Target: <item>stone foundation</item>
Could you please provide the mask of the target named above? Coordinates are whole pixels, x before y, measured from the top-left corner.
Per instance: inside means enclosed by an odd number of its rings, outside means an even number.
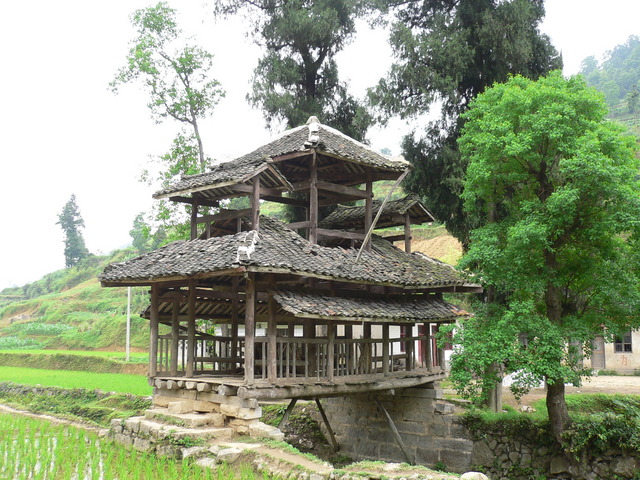
[[[437,384],[431,383],[423,386],[373,394],[383,405],[393,420],[412,460],[417,464],[432,466],[440,462],[450,471],[463,472],[471,470],[472,461],[473,443],[465,427],[460,424],[459,419],[454,413],[454,406],[442,399],[442,391]],[[380,460],[395,462],[405,462],[405,458],[384,415],[377,406],[370,394],[326,399],[322,401],[331,425],[334,430],[342,453],[357,459]]]

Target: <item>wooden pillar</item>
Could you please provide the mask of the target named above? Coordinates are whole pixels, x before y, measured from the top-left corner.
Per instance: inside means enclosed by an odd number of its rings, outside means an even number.
[[[231,358],[234,359],[232,363],[234,369],[237,367],[236,360],[238,353],[238,335],[239,313],[239,306],[238,293],[239,281],[238,277],[234,277],[232,281],[232,291],[233,293],[231,319]]]
[[[252,230],[259,231],[260,201],[260,178],[256,176],[253,180],[253,188],[251,198],[252,222]]]
[[[318,212],[318,194],[317,183],[318,179],[317,162],[317,155],[314,149],[312,156],[310,167],[310,179],[309,202],[309,220],[310,224],[309,233],[309,242],[313,244],[317,243]]]
[[[389,331],[389,325],[390,324],[386,323],[382,325],[383,340],[382,365],[382,371],[385,376],[389,374]]]
[[[158,340],[159,318],[159,287],[156,285],[152,285],[151,290],[151,300],[150,323],[150,337],[149,360],[149,377],[156,377],[158,370],[157,360],[158,352]]]
[[[363,345],[363,350],[369,353],[364,357],[369,363],[364,365],[364,373],[372,373],[373,345],[374,344],[368,343]],[[363,339],[372,339],[372,328],[370,323],[365,323],[363,327]]]
[[[414,369],[414,352],[415,348],[414,341],[406,341],[406,371],[410,371]],[[412,324],[407,326],[407,334],[408,338],[412,338],[413,336],[414,325]]]
[[[410,215],[407,213],[405,216],[404,234],[405,250],[406,253],[411,253],[411,232],[410,219]]]
[[[237,219],[237,229],[236,227],[237,233],[240,233],[242,230],[242,219],[243,218],[239,217]]]
[[[248,385],[254,384],[255,342],[255,317],[256,301],[255,280],[253,274],[248,274],[246,282],[245,305],[245,335],[244,360],[245,380]]]
[[[308,352],[304,352],[306,353],[305,357],[307,365],[307,372],[306,372],[309,377],[317,375],[317,361],[316,357],[317,351],[316,345],[312,343],[308,343]],[[304,330],[303,334],[304,338],[309,339],[316,339],[316,330],[315,325],[311,319],[305,319],[303,326]]]
[[[193,377],[194,373],[194,368],[196,348],[195,334],[196,314],[196,286],[195,281],[189,281],[188,304],[188,312],[187,335],[187,363],[185,371],[185,376],[189,378]]]
[[[277,376],[277,344],[276,339],[277,335],[276,312],[276,305],[272,295],[269,293],[268,300],[268,321],[267,338],[268,342],[267,349],[267,377],[270,382],[275,383]]]
[[[433,371],[433,365],[432,346],[430,324],[425,322],[424,329],[426,337],[424,353],[425,359],[429,373]]]
[[[178,362],[179,340],[179,314],[180,302],[176,300],[173,303],[172,313],[171,336],[170,365],[170,372],[172,376],[176,376],[178,372]]]
[[[372,187],[371,172],[367,171],[366,191],[367,195],[365,202],[365,236],[368,233],[373,221],[373,212],[372,208],[373,200],[373,194]],[[365,248],[367,251],[371,251],[371,241],[370,236],[366,244]]]
[[[327,354],[327,377],[328,381],[332,382],[334,378],[335,358],[335,348],[336,326],[333,321],[329,321],[327,325],[327,335],[328,339]]]
[[[198,197],[194,196],[193,198],[191,214],[191,232],[190,237],[192,241],[197,237],[197,227],[198,205]]]

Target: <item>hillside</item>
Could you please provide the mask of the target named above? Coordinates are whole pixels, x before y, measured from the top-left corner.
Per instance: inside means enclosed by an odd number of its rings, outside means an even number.
[[[106,256],[91,256],[76,267],[57,271],[46,275],[38,281],[16,288],[6,289],[0,292],[0,349],[37,348],[83,350],[123,350],[125,345],[127,290],[123,288],[102,288],[96,277],[108,263],[121,261],[134,255],[133,250],[120,250]],[[132,335],[131,344],[133,348],[147,348],[147,323],[137,315],[145,307],[147,296],[145,289],[132,289]]]

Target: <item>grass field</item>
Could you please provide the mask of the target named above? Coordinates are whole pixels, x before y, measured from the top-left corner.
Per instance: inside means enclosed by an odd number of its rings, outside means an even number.
[[[24,385],[32,385],[55,386],[65,388],[82,388],[90,390],[96,389],[147,396],[152,394],[152,388],[148,385],[146,376],[140,375],[113,374],[63,370],[49,370],[14,367],[0,367],[0,382],[11,382]]]
[[[75,350],[59,350],[37,349],[22,349],[18,350],[8,349],[0,349],[0,353],[10,353],[33,354],[49,355],[58,354],[70,355],[89,356],[99,357],[112,359],[125,362],[126,356],[125,352],[97,351]],[[135,363],[148,363],[148,353],[131,353],[130,358],[130,362]]]
[[[248,480],[261,479],[263,475],[256,475],[250,467],[232,469],[224,464],[214,470],[199,467],[188,461],[184,461],[140,453],[115,443],[99,439],[96,434],[71,427],[53,424],[46,421],[0,414],[0,478],[18,480],[34,480],[45,479],[68,480],[84,479],[91,480],[121,479],[134,480],[175,480],[191,478],[206,480]]]

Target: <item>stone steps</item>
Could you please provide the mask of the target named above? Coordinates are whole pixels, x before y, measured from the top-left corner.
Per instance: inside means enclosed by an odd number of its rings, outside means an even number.
[[[216,427],[224,427],[224,415],[217,413],[180,413],[182,414],[173,413],[164,408],[154,408],[146,411],[144,415],[146,419],[156,421],[167,424],[172,424],[177,426],[194,428],[208,425]]]

